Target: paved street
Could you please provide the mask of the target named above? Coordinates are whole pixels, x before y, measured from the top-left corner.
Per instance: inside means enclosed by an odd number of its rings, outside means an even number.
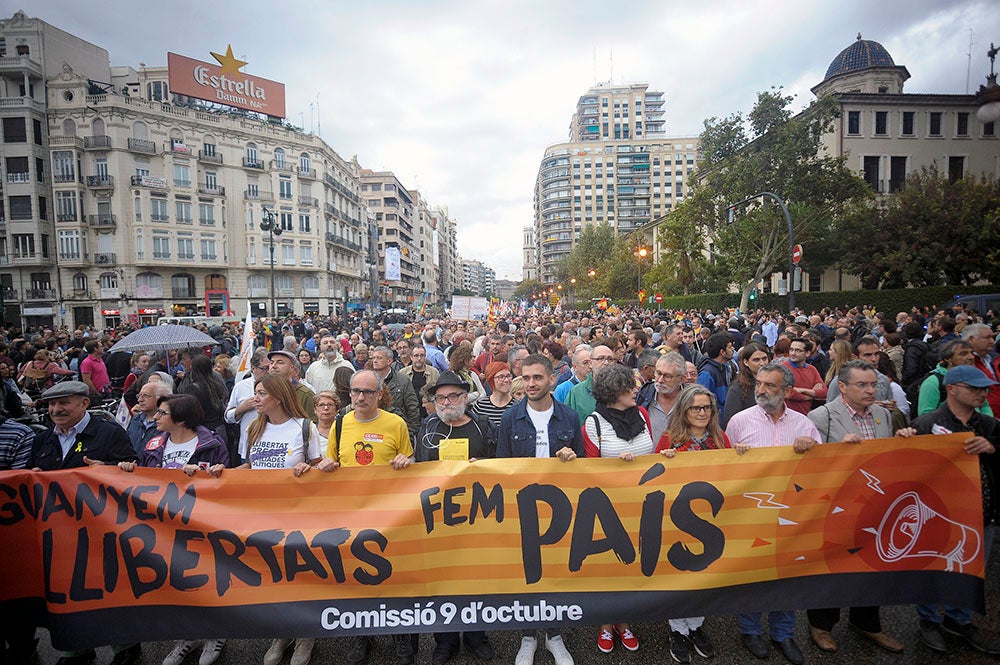
[[[971,665],[998,661],[963,646],[957,646],[948,654],[937,654],[919,644],[915,615],[911,606],[883,608],[883,626],[895,634],[907,647],[903,654],[895,655],[883,651],[847,630],[845,617],[833,632],[841,651],[837,654],[824,654],[812,645],[805,627],[805,612],[798,612],[796,637],[810,663],[856,663],[864,665],[902,665],[906,664]],[[640,650],[635,653],[624,652],[619,644],[611,654],[600,654],[595,645],[596,634],[594,628],[581,628],[564,631],[566,642],[578,665],[647,665],[673,662],[668,651],[665,622],[634,625],[640,640]],[[765,662],[782,665],[786,662],[780,654],[773,651],[768,661],[759,661],[744,650],[740,642],[735,617],[716,617],[706,620],[706,630],[719,652],[713,663],[747,665]],[[220,665],[241,665],[261,662],[270,640],[234,640],[227,644],[219,661]],[[987,601],[991,616],[975,618],[979,626],[1000,632],[1000,623],[996,610],[1000,597],[1000,557],[993,557],[987,580]],[[346,662],[347,646],[346,639],[318,640],[311,662],[320,665]],[[509,631],[490,634],[496,653],[493,663],[512,664],[520,641],[519,633]],[[370,665],[394,665],[390,638],[378,638],[368,661]],[[172,643],[149,643],[144,646],[144,665],[159,665],[170,649]],[[421,638],[418,665],[429,664],[434,642],[430,634]],[[46,665],[54,664],[58,656],[48,643],[47,634],[42,631],[41,662]],[[541,646],[534,661],[539,665],[550,665],[554,660]],[[480,662],[463,654],[451,662],[455,665],[469,665]],[[111,660],[110,649],[100,649],[96,663],[105,664]],[[185,662],[189,665],[197,664],[197,656],[193,655]],[[695,656],[695,663],[706,661]]]

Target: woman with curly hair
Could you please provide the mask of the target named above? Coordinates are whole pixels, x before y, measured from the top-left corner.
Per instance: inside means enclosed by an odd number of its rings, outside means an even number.
[[[470,405],[476,402],[485,392],[479,377],[471,369],[473,361],[472,344],[467,340],[463,340],[459,345],[452,348],[448,358],[450,371],[454,372],[471,385],[472,389],[467,398]]]

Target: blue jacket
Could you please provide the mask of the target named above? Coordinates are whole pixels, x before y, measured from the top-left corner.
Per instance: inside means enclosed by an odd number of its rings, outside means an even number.
[[[499,431],[496,457],[536,457],[536,433],[534,425],[527,412],[529,400],[523,399],[503,414]],[[548,432],[550,456],[554,456],[561,448],[570,447],[580,458],[585,456],[584,446],[580,421],[575,410],[553,399],[553,413],[548,425]]]

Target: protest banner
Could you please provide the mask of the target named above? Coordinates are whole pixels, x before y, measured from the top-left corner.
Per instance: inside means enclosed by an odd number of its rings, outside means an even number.
[[[787,447],[753,449],[741,456],[730,450],[643,456],[630,463],[620,460],[503,459],[416,464],[400,471],[387,467],[312,471],[297,479],[288,471],[225,471],[220,479],[168,470],[103,467],[40,473],[15,471],[0,473],[0,536],[8,554],[0,572],[0,601],[5,611],[46,609],[40,618],[60,648],[149,640],[210,637],[321,636],[578,625],[767,610],[936,601],[974,609],[983,607],[982,508],[978,457],[962,452],[962,434],[821,445],[800,456]]]

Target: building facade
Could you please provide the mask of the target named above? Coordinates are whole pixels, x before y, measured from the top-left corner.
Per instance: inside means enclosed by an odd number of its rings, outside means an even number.
[[[534,276],[544,284],[553,284],[557,279],[557,271],[586,226],[608,223],[621,235],[646,230],[651,221],[666,214],[684,199],[688,179],[697,166],[698,138],[669,138],[664,131],[664,93],[649,90],[646,84],[622,85],[602,84],[592,88],[580,98],[570,124],[569,141],[550,146],[544,153],[536,180],[534,199],[535,221],[533,238],[525,237],[523,274]],[[644,233],[642,242],[649,243],[652,235]]]
[[[463,274],[462,287],[465,290],[470,292],[474,295],[483,297],[496,295],[496,283],[495,272],[492,268],[477,260],[461,260]]]

